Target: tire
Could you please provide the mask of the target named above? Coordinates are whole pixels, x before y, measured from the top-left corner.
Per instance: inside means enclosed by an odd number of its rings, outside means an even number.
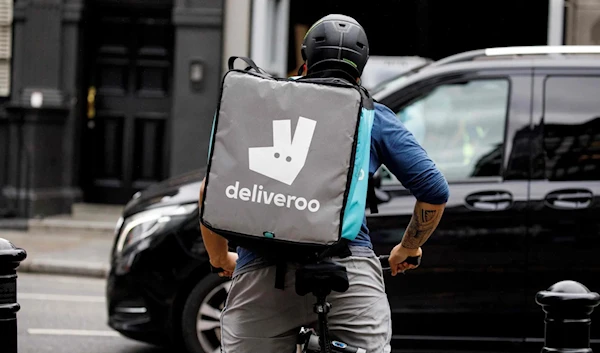
[[[226,278],[222,278],[215,274],[210,274],[197,283],[186,299],[181,317],[181,325],[182,338],[185,349],[190,353],[212,353],[219,350],[220,342],[220,314],[224,306],[231,280]],[[202,329],[198,326],[203,325]]]

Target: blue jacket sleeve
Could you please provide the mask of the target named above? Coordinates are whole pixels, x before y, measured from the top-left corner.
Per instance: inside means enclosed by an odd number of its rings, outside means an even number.
[[[449,187],[445,178],[412,134],[402,123],[390,109],[382,104],[375,103],[375,117],[372,132],[372,142],[377,164],[384,164],[409,191],[420,201],[432,204],[441,204],[447,202],[449,197]]]

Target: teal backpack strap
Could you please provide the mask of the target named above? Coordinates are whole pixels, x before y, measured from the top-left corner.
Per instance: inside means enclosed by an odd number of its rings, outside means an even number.
[[[363,99],[363,106],[361,110],[360,121],[357,137],[357,142],[353,173],[348,194],[348,198],[345,207],[342,228],[341,238],[352,240],[357,236],[363,223],[368,195],[369,183],[370,156],[371,142],[371,131],[374,120],[374,110],[371,101],[368,96]]]

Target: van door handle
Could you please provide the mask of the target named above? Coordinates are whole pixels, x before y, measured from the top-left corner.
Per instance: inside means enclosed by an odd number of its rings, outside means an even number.
[[[475,209],[486,211],[499,211],[508,209],[512,205],[513,199],[512,194],[504,191],[486,191],[472,194],[466,197],[466,204]]]
[[[561,190],[552,192],[547,195],[545,199],[546,204],[550,207],[558,209],[581,209],[586,208],[590,206],[593,199],[593,194],[590,190],[576,189],[572,189],[570,190]]]

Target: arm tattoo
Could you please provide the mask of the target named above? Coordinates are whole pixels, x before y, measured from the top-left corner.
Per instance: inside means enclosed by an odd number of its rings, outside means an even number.
[[[413,215],[404,235],[402,242],[402,246],[406,248],[415,249],[419,247],[425,243],[437,227],[441,218],[443,213],[443,209],[432,209],[431,206],[423,205],[417,202]]]

